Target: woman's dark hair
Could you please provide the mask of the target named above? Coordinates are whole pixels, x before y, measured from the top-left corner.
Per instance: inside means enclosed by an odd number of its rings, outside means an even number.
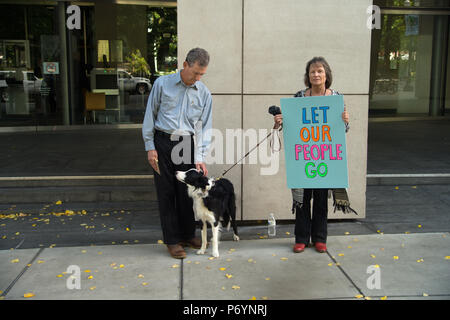
[[[315,57],[306,63],[306,71],[304,77],[304,81],[305,85],[309,88],[311,88],[311,84],[309,78],[309,70],[311,65],[316,63],[320,64],[324,67],[326,76],[326,81],[325,85],[326,89],[330,88],[332,83],[332,72],[330,67],[325,58],[321,57]]]

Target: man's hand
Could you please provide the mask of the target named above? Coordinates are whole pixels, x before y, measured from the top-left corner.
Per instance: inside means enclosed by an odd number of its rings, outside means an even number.
[[[155,171],[159,172],[159,169],[157,161],[158,161],[158,154],[156,150],[149,150],[148,153],[148,161],[151,166]]]
[[[208,172],[208,171],[204,162],[199,162],[197,163],[196,164],[196,169],[198,170],[202,170],[204,174],[204,176],[207,176]]]

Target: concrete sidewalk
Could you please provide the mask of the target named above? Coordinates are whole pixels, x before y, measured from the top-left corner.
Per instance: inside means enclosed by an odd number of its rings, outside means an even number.
[[[246,300],[254,298],[259,300],[336,299],[399,299],[403,300],[422,299],[450,300],[450,233],[416,233],[408,234],[341,235],[328,237],[328,253],[319,254],[312,247],[299,254],[292,253],[293,238],[279,238],[255,240],[225,241],[220,242],[220,258],[211,258],[209,249],[206,255],[197,256],[194,249],[187,249],[188,257],[184,260],[171,259],[164,244],[147,244],[21,249],[0,251],[0,281],[1,299],[11,300],[18,299],[38,300],[43,299],[125,300],[129,299],[172,300]],[[76,283],[73,271],[68,270],[70,265],[80,269],[80,289],[68,289],[67,283]]]

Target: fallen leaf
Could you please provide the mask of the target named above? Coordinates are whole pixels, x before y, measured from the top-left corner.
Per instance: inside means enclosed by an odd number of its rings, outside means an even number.
[[[143,286],[147,286],[149,284],[147,282],[143,282],[142,284]]]
[[[373,254],[369,255],[373,258],[375,258],[377,257]]]
[[[139,273],[138,278],[144,278],[144,275],[140,274]]]
[[[287,259],[289,258],[283,257],[281,258],[280,259],[280,260],[285,261],[289,260]]]
[[[240,289],[240,286],[234,285],[233,284],[232,289],[236,290]]]
[[[395,260],[398,260],[400,258],[397,256],[393,256],[394,261]]]
[[[30,298],[35,296],[35,294],[33,293],[25,293],[24,296],[24,298]]]
[[[93,279],[93,276],[91,275],[87,278],[89,279]]]
[[[11,263],[18,263],[19,261],[19,259],[15,259],[11,260]]]
[[[379,299],[381,300],[387,300],[387,296],[384,296]]]
[[[175,264],[171,266],[173,267],[171,268],[177,268],[181,266],[179,264]]]
[[[268,277],[264,279],[268,281],[272,279],[269,277]]]
[[[251,257],[249,260],[248,258],[248,262],[253,262],[253,259]]]
[[[250,297],[250,300],[256,300],[256,297],[254,295],[251,299]]]
[[[355,298],[360,299],[364,297],[362,294],[357,294],[359,295],[355,295]]]
[[[350,234],[350,232],[346,232],[343,234],[348,235]]]
[[[418,228],[422,228],[422,225],[420,224],[419,223]]]
[[[61,202],[63,201],[59,200],[55,202],[56,205],[60,205],[63,203]]]
[[[225,274],[226,278],[230,279],[230,278],[234,277],[230,274]]]
[[[224,267],[219,268],[220,271],[225,271],[227,269]]]
[[[423,262],[424,262],[423,258],[417,260],[418,263]]]
[[[339,253],[338,256],[344,256],[344,253]]]
[[[426,297],[430,296],[426,293],[423,293],[424,298],[425,297]]]
[[[119,268],[124,268],[124,266],[125,265],[121,264],[120,263]]]
[[[158,240],[157,243],[160,244],[164,244],[163,240]]]
[[[89,288],[91,291],[95,290],[96,288],[96,286],[93,286]]]
[[[445,259],[446,260],[450,260],[450,256],[446,256]]]

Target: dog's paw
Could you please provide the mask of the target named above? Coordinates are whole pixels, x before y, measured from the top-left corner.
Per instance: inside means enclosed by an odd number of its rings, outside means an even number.
[[[235,241],[239,241],[240,239],[238,235],[234,234],[233,235],[233,240]]]
[[[203,249],[199,249],[196,253],[199,255],[201,255],[205,254],[205,251],[207,251]]]
[[[219,252],[218,251],[214,251],[213,253],[212,251],[212,256],[216,258],[220,257],[219,256]]]

